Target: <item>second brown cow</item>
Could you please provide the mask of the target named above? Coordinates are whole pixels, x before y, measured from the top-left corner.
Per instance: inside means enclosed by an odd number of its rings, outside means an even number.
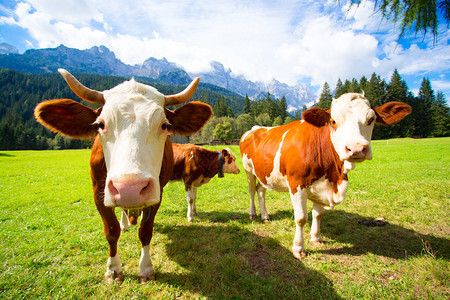
[[[173,143],[174,163],[175,163],[172,175],[171,180],[184,182],[186,191],[186,197],[188,205],[187,216],[189,222],[193,222],[194,218],[194,214],[198,215],[196,207],[197,188],[209,182],[217,173],[219,177],[224,177],[224,173],[239,174],[240,170],[237,165],[235,156],[231,152],[228,147],[220,151],[213,151],[191,144],[179,144]]]

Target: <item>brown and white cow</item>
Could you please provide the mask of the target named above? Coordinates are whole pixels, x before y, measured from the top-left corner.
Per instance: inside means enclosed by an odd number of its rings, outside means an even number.
[[[139,230],[139,236],[142,246],[139,267],[139,276],[142,283],[155,278],[149,251],[149,246],[152,236],[154,220],[160,204],[163,188],[171,178],[174,164],[172,146],[168,136],[171,131],[180,134],[192,134],[200,129],[208,121],[212,114],[211,106],[198,102],[191,102],[171,112],[164,106],[182,104],[192,96],[198,84],[198,77],[180,94],[165,96],[152,87],[130,80],[106,91],[100,92],[85,87],[68,72],[60,68],[59,71],[75,94],[84,100],[104,104],[101,108],[94,110],[75,101],[67,99],[48,100],[38,104],[35,110],[36,119],[51,130],[73,138],[88,138],[96,136],[91,154],[90,162],[95,204],[103,220],[105,236],[109,244],[109,255],[105,277],[107,282],[123,282],[123,273],[119,256],[117,252],[117,243],[121,232],[119,223],[114,212],[115,206],[127,209],[143,209],[143,216]]]
[[[213,151],[191,144],[181,144],[173,143],[174,165],[174,169],[171,177],[171,181],[184,181],[186,192],[186,197],[188,205],[187,218],[189,222],[193,222],[194,218],[194,214],[198,215],[196,207],[197,188],[209,182],[217,173],[219,177],[224,177],[224,173],[239,174],[240,170],[236,163],[236,159],[228,147],[220,151]],[[122,230],[126,231],[129,225],[136,225],[140,212],[137,210],[122,211],[121,224]]]
[[[295,257],[300,259],[306,256],[304,245],[303,228],[308,219],[306,203],[307,198],[313,202],[311,233],[311,241],[313,245],[321,245],[320,222],[325,209],[330,209],[345,200],[348,184],[347,173],[355,167],[355,163],[373,158],[370,144],[374,123],[389,125],[399,122],[411,112],[411,106],[401,102],[390,102],[374,109],[362,94],[350,93],[333,100],[331,109],[327,111],[317,108],[312,108],[304,112],[301,120],[277,127],[255,127],[241,136],[240,149],[249,186],[250,202],[250,218],[254,219],[256,215],[254,196],[256,190],[259,201],[262,220],[270,220],[265,205],[265,189],[284,192],[289,192],[294,209],[296,229],[292,250]]]
[[[240,170],[237,165],[235,156],[231,152],[228,147],[220,151],[213,151],[191,144],[175,144],[174,142],[173,147],[175,165],[171,180],[184,181],[186,192],[186,197],[188,205],[187,217],[189,222],[193,222],[194,214],[198,215],[196,207],[197,188],[209,182],[217,173],[219,177],[224,177],[224,173],[239,174]]]

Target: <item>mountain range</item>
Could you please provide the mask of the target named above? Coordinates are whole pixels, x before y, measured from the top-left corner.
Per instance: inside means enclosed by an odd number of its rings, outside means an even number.
[[[41,49],[30,49],[20,54],[14,46],[4,43],[0,43],[0,68],[7,68],[23,72],[36,73],[56,72],[58,68],[64,68],[75,73],[93,73],[106,75],[127,76],[139,76],[146,77],[177,85],[185,84],[191,81],[193,77],[200,77],[202,82],[219,86],[234,92],[242,96],[248,95],[251,100],[266,96],[268,91],[272,97],[279,98],[285,96],[289,111],[294,111],[315,100],[317,96],[305,85],[290,86],[275,79],[268,83],[260,82],[253,82],[240,75],[233,74],[232,70],[226,68],[219,62],[211,61],[211,71],[204,73],[188,73],[180,66],[165,59],[148,58],[142,64],[130,65],[126,64],[117,58],[114,53],[104,46],[97,46],[84,50],[71,48],[61,45],[55,48]]]

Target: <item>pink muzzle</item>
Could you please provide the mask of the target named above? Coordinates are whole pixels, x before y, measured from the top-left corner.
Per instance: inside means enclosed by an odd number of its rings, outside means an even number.
[[[126,208],[143,207],[148,205],[146,204],[150,201],[155,185],[152,179],[148,178],[141,178],[134,176],[120,176],[122,177],[111,179],[107,184],[107,189],[110,194],[112,200],[117,206]]]

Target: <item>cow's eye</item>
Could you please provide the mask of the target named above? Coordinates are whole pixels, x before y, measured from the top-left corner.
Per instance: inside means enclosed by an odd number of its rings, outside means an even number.
[[[369,126],[374,122],[375,118],[373,117],[369,119],[367,123],[368,127]]]
[[[166,123],[162,123],[161,128],[163,130],[167,130],[168,126],[168,124]]]
[[[105,129],[105,125],[103,121],[97,121],[96,123],[99,129],[104,130]]]

